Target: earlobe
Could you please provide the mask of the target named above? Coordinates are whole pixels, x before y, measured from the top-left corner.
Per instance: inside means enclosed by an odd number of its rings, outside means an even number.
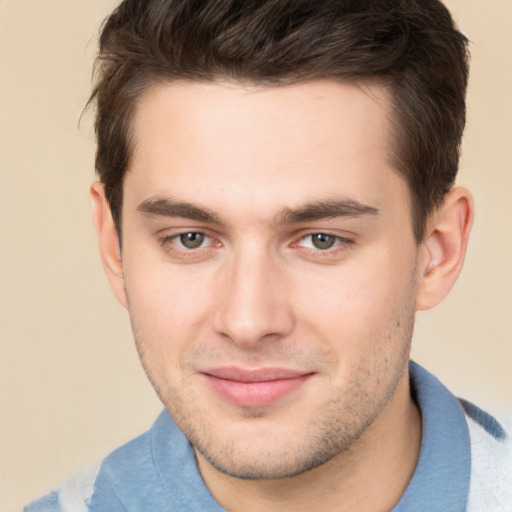
[[[124,279],[122,262],[120,245],[118,236],[112,216],[110,207],[106,198],[103,183],[97,182],[92,185],[90,190],[92,201],[92,218],[96,233],[102,261],[104,269],[112,289],[119,302],[126,308],[127,305],[124,283]]]
[[[419,286],[416,306],[417,310],[425,310],[433,307],[443,300],[449,292],[460,274],[464,260],[470,231],[472,225],[474,208],[471,193],[463,187],[455,187],[447,194],[443,203],[433,214],[427,226],[425,237],[422,243],[419,265]]]

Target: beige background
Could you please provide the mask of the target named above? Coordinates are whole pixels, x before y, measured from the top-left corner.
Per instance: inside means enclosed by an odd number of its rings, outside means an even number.
[[[19,509],[22,503],[43,492],[149,426],[160,407],[144,377],[133,348],[126,314],[112,297],[102,273],[89,218],[88,186],[93,179],[93,141],[90,114],[78,129],[79,115],[89,93],[91,61],[95,51],[95,39],[101,20],[114,4],[113,0],[0,0],[0,366],[0,510],[7,512]],[[472,41],[473,66],[469,103],[469,118],[459,182],[471,187],[476,197],[477,218],[463,276],[449,298],[436,310],[419,315],[413,356],[443,379],[454,391],[476,401],[512,411],[512,51],[512,2],[508,0],[453,0],[448,2],[461,26]]]

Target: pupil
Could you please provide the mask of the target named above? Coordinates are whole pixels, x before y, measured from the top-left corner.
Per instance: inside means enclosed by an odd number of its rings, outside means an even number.
[[[314,246],[319,249],[327,249],[331,248],[334,244],[336,238],[332,236],[327,234],[322,233],[318,233],[318,234],[313,235],[312,241]]]
[[[185,247],[193,249],[201,246],[204,240],[205,235],[200,233],[190,232],[185,234],[180,235],[180,241]]]

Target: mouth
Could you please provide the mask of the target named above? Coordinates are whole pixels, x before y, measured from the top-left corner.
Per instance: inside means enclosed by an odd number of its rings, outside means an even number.
[[[261,407],[273,404],[301,388],[313,375],[313,373],[279,368],[265,368],[249,370],[234,367],[213,368],[202,373],[211,389],[223,399],[237,406],[246,407]]]

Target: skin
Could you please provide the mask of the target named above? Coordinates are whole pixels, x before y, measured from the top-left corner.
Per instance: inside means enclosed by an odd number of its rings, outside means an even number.
[[[133,122],[134,154],[123,185],[122,254],[101,183],[93,185],[94,218],[105,268],[117,298],[128,308],[139,354],[146,372],[167,410],[194,446],[202,476],[217,501],[229,511],[276,510],[389,510],[399,499],[415,469],[421,437],[421,418],[409,390],[408,359],[416,309],[430,308],[445,297],[460,272],[472,218],[471,195],[460,187],[448,193],[444,205],[430,217],[423,244],[414,242],[407,184],[393,167],[390,151],[390,100],[385,90],[372,84],[357,85],[318,81],[278,88],[256,88],[233,83],[201,83],[177,82],[155,86],[139,99]],[[286,370],[304,376],[293,390],[266,402],[258,385],[250,394],[257,402],[234,403],[211,385],[210,373],[220,367],[242,372]]]

